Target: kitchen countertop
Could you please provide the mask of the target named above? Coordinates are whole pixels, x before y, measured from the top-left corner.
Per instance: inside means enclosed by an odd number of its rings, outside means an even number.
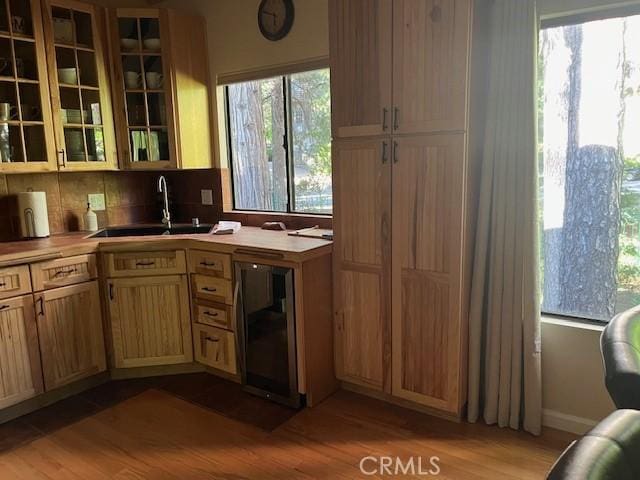
[[[145,244],[155,248],[159,246],[170,248],[205,248],[209,245],[219,251],[232,253],[241,248],[244,254],[254,250],[283,253],[285,259],[299,261],[332,251],[332,242],[327,240],[286,235],[287,231],[269,231],[255,227],[243,226],[238,232],[228,235],[199,234],[138,236],[97,238],[87,238],[88,232],[77,232],[53,235],[48,238],[7,242],[0,242],[0,266],[5,266],[47,259],[47,257],[66,256],[95,252],[99,248],[103,250],[121,250],[129,247],[139,249]]]

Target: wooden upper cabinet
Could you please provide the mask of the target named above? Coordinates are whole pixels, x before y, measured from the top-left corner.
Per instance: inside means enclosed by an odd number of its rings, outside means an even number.
[[[32,294],[5,300],[0,300],[0,409],[10,406],[37,395],[43,391],[42,375],[38,345],[38,334],[34,316],[34,306]]]
[[[393,124],[395,133],[426,133],[444,131],[465,131],[467,122],[467,96],[471,11],[471,0],[393,0]]]
[[[390,279],[389,273],[390,257],[391,146],[387,140],[344,140],[333,142],[334,202],[334,279],[336,372],[339,379],[381,390],[390,391],[390,305],[389,301]]]
[[[118,142],[126,168],[144,169],[208,168],[212,166],[212,137],[210,113],[210,97],[206,31],[203,19],[163,9],[136,9],[120,8],[109,11],[111,53],[113,69],[114,99],[118,133]]]
[[[331,81],[332,105],[332,128],[334,137],[347,137],[377,135],[391,131],[392,113],[391,95],[392,41],[392,0],[330,0],[329,5]]]
[[[394,155],[396,161],[393,168],[392,277],[393,333],[393,395],[459,415],[462,406],[461,385],[464,368],[462,302],[461,293],[463,260],[462,249],[464,202],[463,190],[465,134],[448,134],[397,138]]]
[[[94,281],[45,291],[35,295],[35,306],[45,386],[47,391],[63,386],[106,370],[106,360],[98,281]]]
[[[59,169],[67,171],[117,169],[118,163],[111,98],[111,90],[107,66],[108,57],[105,44],[104,9],[93,4],[71,0],[44,0],[44,29],[46,40],[46,58],[48,63],[51,98]]]
[[[39,0],[0,1],[0,173],[52,171],[56,171],[56,146],[52,126],[52,117],[44,37],[42,31],[42,12]]]

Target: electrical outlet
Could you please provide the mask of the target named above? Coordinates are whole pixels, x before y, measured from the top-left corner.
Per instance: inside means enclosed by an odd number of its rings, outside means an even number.
[[[212,190],[208,189],[202,189],[201,192],[201,201],[202,205],[213,205],[213,203]]]
[[[88,201],[93,211],[103,211],[106,209],[105,202],[105,197],[103,193],[97,193],[95,194],[88,194]]]

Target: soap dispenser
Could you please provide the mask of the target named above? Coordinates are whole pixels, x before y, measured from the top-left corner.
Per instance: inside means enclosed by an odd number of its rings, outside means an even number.
[[[94,232],[98,230],[98,225],[97,216],[95,212],[91,208],[90,203],[87,203],[87,209],[84,215],[84,227],[86,231]]]

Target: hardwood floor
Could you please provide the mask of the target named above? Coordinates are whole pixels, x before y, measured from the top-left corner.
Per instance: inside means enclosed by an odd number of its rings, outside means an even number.
[[[541,479],[560,452],[571,440],[570,436],[549,430],[542,438],[483,425],[457,424],[393,406],[353,393],[341,391],[315,408],[302,411],[271,431],[238,421],[177,397],[169,391],[151,388],[72,424],[49,433],[29,443],[0,454],[0,479],[182,479],[342,479],[367,478],[358,468],[361,458],[368,456],[399,456],[405,464],[412,457],[439,457],[440,476],[426,478],[460,479]],[[375,463],[371,459],[366,467],[373,470]]]

